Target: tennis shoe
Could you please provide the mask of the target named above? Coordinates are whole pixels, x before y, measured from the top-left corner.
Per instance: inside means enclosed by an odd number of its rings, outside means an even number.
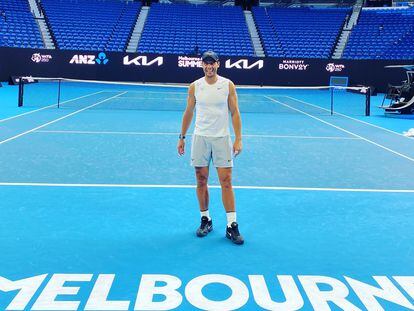
[[[244,240],[239,231],[237,222],[233,222],[229,228],[227,225],[226,232],[226,237],[232,241],[234,243],[240,245],[244,243]]]
[[[199,228],[197,229],[196,234],[199,237],[204,237],[210,232],[213,230],[212,219],[208,220],[208,217],[204,216],[203,216],[201,218],[201,223]]]

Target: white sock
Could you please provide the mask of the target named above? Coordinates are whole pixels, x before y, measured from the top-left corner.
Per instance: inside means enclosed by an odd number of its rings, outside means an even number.
[[[207,211],[200,211],[201,217],[205,216],[209,219],[207,220],[211,220],[209,213],[209,210],[205,210]]]
[[[233,222],[236,222],[236,212],[228,212],[226,213],[227,219],[227,226],[230,227]]]

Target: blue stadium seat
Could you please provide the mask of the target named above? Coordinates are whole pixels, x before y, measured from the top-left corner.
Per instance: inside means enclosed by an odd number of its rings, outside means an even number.
[[[319,9],[311,8],[272,8],[254,7],[252,11],[266,55],[272,57],[295,57],[326,58],[330,57],[338,37],[347,17],[351,12],[350,8]]]
[[[368,9],[363,9],[360,15],[358,23],[354,28],[351,34],[342,58],[351,59],[400,59],[409,60],[414,58],[414,51],[413,47],[414,37],[414,8],[397,8]]]
[[[254,54],[250,36],[242,9],[234,6],[224,7],[208,5],[174,4],[175,5],[154,3],[151,7],[138,48],[138,52],[149,53],[193,54],[198,46],[199,53],[209,49],[214,49],[219,55],[240,55],[253,56]]]
[[[128,2],[113,0],[100,1],[96,0],[79,0],[75,1],[55,0],[42,0],[42,6],[46,14],[47,20],[56,41],[58,49],[75,49],[94,50],[117,51],[125,51],[128,40],[131,34],[141,8],[141,4],[137,2]]]
[[[28,2],[24,0],[0,0],[0,10],[3,14],[0,17],[0,46],[13,47],[38,48],[43,48],[44,46],[38,26],[29,8]]]

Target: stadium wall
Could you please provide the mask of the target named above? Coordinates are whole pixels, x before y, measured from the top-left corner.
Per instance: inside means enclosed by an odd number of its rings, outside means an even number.
[[[71,51],[35,49],[7,48],[0,48],[0,81],[7,81],[10,76],[22,76],[57,77],[92,80],[147,82],[176,83],[188,83],[202,76],[201,61],[197,56],[140,54],[113,52]],[[238,85],[258,85],[271,86],[275,85],[294,86],[310,86],[329,85],[330,76],[344,76],[349,78],[349,85],[362,85],[373,86],[380,91],[385,91],[388,84],[400,84],[406,77],[403,69],[388,69],[383,67],[389,65],[412,64],[412,61],[356,60],[308,59],[253,58],[249,57],[222,57],[219,74],[231,79]]]

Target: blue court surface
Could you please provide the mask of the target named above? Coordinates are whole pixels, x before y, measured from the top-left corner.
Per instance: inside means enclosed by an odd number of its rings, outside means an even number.
[[[243,125],[243,153],[235,160],[234,177],[238,222],[246,243],[238,247],[225,238],[226,219],[215,168],[210,169],[210,208],[214,229],[207,237],[200,239],[194,234],[200,220],[195,192],[195,179],[189,156],[191,136],[184,157],[177,156],[176,145],[186,98],[186,88],[153,86],[62,85],[61,108],[56,107],[56,83],[37,85],[37,93],[26,88],[27,101],[23,107],[17,108],[17,87],[7,86],[0,88],[0,218],[0,310],[352,310],[414,310],[414,140],[403,136],[402,132],[414,126],[413,118],[385,117],[377,107],[382,97],[372,97],[372,117],[364,117],[364,99],[357,94],[344,92],[336,94],[334,114],[330,114],[330,91],[247,89],[238,89]]]

